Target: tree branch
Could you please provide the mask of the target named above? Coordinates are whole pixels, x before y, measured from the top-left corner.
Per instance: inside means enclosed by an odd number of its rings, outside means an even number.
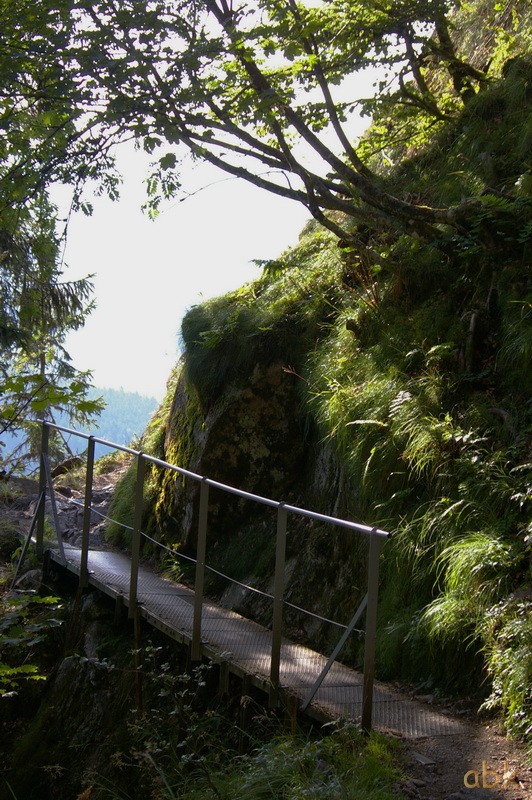
[[[481,81],[486,79],[485,74],[477,70],[473,67],[457,57],[454,44],[450,35],[448,23],[445,15],[440,13],[435,16],[435,27],[439,42],[439,47],[435,48],[432,42],[432,49],[444,58],[456,92],[462,99],[465,102],[475,96],[476,92],[470,79]]]
[[[347,155],[359,173],[368,177],[373,177],[371,170],[362,162],[352,145],[345,132],[340,122],[327,79],[326,79],[317,44],[314,36],[311,34],[307,37],[302,36],[301,41],[307,55],[314,56],[316,60],[313,65],[312,70],[320,87],[331,123],[335,132]],[[294,0],[288,0],[288,5],[297,23],[302,24],[301,16]]]
[[[441,112],[433,95],[430,91],[421,70],[418,57],[413,46],[413,33],[410,25],[405,25],[402,35],[404,42],[409,64],[416,84],[420,93],[421,94],[417,95],[407,89],[404,83],[404,78],[402,72],[398,75],[402,93],[414,104],[441,120],[448,119],[448,116]]]

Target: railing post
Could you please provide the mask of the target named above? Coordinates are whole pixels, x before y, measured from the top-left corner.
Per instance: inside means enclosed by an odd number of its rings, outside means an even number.
[[[37,508],[36,527],[36,551],[38,559],[42,559],[43,554],[44,532],[45,514],[46,492],[46,483],[45,460],[48,456],[49,448],[49,429],[43,418],[41,433],[41,448],[39,466],[39,496],[42,500]]]
[[[282,626],[284,591],[285,556],[286,548],[287,512],[283,502],[278,506],[274,589],[271,656],[270,669],[270,692],[269,703],[271,708],[279,704],[278,692],[280,675],[280,663],[282,632]]]
[[[191,661],[199,661],[201,657],[201,633],[205,567],[206,549],[209,488],[205,478],[201,481],[200,492],[197,549],[195,583],[194,612],[192,636],[191,657]]]
[[[135,618],[137,602],[137,596],[138,574],[140,558],[140,547],[142,520],[144,507],[144,490],[145,462],[142,451],[137,454],[137,469],[135,494],[134,517],[131,547],[131,569],[130,578],[129,607],[128,614],[129,618]]]
[[[366,733],[370,733],[372,726],[373,692],[376,640],[377,607],[378,599],[379,566],[381,538],[376,532],[370,533],[368,568],[368,583],[364,659],[362,713],[361,728]]]
[[[94,436],[90,436],[88,440],[84,505],[80,563],[80,569],[79,584],[81,589],[86,588],[88,584],[88,561],[89,539],[91,516],[91,512],[93,481],[94,461],[95,445]]]
[[[301,706],[302,713],[307,709],[321,685],[347,640],[352,633],[358,621],[364,612],[367,606],[368,595],[366,594],[360,604],[351,621],[345,630],[323,669],[314,684],[309,694]]]

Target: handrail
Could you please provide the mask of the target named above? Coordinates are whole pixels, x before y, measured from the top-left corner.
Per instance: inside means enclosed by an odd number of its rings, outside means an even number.
[[[231,582],[235,585],[266,598],[273,600],[274,596],[270,593],[260,590],[255,587],[237,580],[222,572],[206,564],[205,569],[211,573]],[[344,630],[349,626],[310,611],[285,600],[284,605],[306,615]],[[162,550],[166,551],[175,558],[184,560],[194,564],[196,563],[196,559],[181,552],[173,549],[153,538],[146,533],[141,531],[143,538],[151,542]],[[133,527],[120,522],[104,514],[96,508],[91,506],[91,512],[105,521],[110,522],[126,530],[132,531]],[[72,498],[68,498],[70,503],[80,508],[85,508],[84,504]],[[357,629],[353,629],[357,632],[362,633]]]
[[[368,589],[366,597],[348,626],[334,652],[314,686],[303,708],[307,707],[343,644],[365,608],[366,617],[362,720],[362,728],[367,731],[371,730],[379,566],[381,542],[390,536],[387,531],[294,506],[237,488],[198,474],[135,449],[47,421],[42,421],[42,442],[40,488],[44,492],[47,484],[51,487],[51,477],[47,469],[48,431],[52,429],[88,440],[83,527],[80,566],[80,591],[88,584],[88,561],[90,516],[92,509],[92,492],[95,443],[135,456],[137,462],[131,550],[131,566],[129,586],[129,616],[137,619],[138,598],[137,591],[141,542],[141,537],[146,535],[141,530],[144,501],[145,468],[147,463],[167,469],[200,483],[200,502],[198,524],[193,622],[191,644],[191,659],[201,659],[202,647],[201,629],[204,597],[204,578],[206,569],[211,569],[206,563],[207,528],[209,487],[215,488],[253,502],[277,509],[277,521],[270,670],[270,705],[278,705],[279,699],[282,636],[282,609],[285,604],[284,593],[287,525],[289,514],[294,514],[366,535],[369,540],[368,575]],[[44,517],[42,508],[37,523],[37,551],[42,552]],[[299,611],[305,610],[288,604]]]
[[[286,511],[318,521],[329,523],[365,534],[388,538],[391,534],[374,526],[370,526],[323,514],[251,493],[233,486],[225,484],[169,463],[143,452],[93,436],[47,421],[43,423],[48,427],[83,438],[87,440],[92,439],[97,443],[125,452],[136,457],[140,456],[147,461],[161,467],[170,469],[183,476],[199,482],[204,482],[209,486],[264,505],[278,509],[282,506]]]

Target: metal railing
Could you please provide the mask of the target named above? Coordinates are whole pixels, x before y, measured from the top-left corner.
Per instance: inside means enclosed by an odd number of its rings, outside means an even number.
[[[132,531],[131,546],[131,567],[129,587],[129,616],[134,617],[138,603],[137,594],[142,536],[160,546],[165,547],[142,532],[146,465],[151,464],[174,472],[200,484],[197,545],[195,562],[194,603],[191,655],[192,660],[200,660],[202,647],[201,628],[206,570],[212,569],[206,563],[209,493],[209,489],[213,488],[277,510],[275,561],[273,597],[272,632],[270,663],[270,701],[275,704],[279,689],[285,579],[285,563],[288,515],[302,516],[318,522],[327,523],[366,536],[369,540],[367,592],[349,625],[340,625],[291,604],[287,605],[345,629],[339,642],[302,706],[303,711],[308,707],[329,669],[365,611],[366,617],[364,653],[362,728],[367,731],[371,730],[380,550],[382,543],[390,534],[381,529],[323,514],[251,493],[195,473],[139,451],[50,422],[42,422],[42,431],[39,494],[44,499],[48,485],[53,498],[48,454],[49,430],[53,429],[87,440],[86,470],[79,575],[80,588],[88,587],[89,580],[88,561],[92,506],[95,443],[132,455],[136,460],[133,526],[123,526]],[[38,555],[43,555],[45,503],[39,502],[36,514],[36,540]],[[60,553],[65,559],[54,501],[52,505]],[[224,575],[234,583],[256,592],[263,593]]]

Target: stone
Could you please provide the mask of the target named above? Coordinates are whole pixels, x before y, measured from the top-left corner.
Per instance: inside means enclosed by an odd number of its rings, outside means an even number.
[[[425,766],[434,765],[435,761],[431,758],[417,752],[412,752],[411,754],[413,758],[421,764]]]
[[[22,574],[17,580],[15,585],[17,589],[32,590],[38,590],[42,583],[42,569],[32,569]]]

